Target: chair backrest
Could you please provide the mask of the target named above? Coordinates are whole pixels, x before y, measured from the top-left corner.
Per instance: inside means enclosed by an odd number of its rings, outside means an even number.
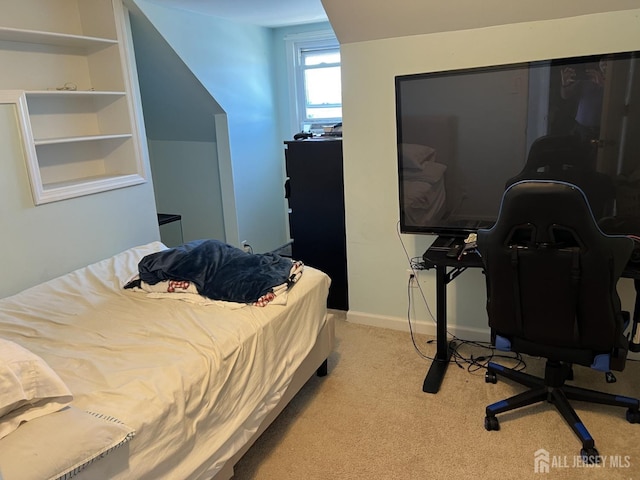
[[[562,357],[565,352],[574,351],[580,352],[572,361],[587,364],[592,358],[591,352],[608,352],[619,343],[623,329],[620,301],[615,287],[631,254],[634,241],[623,236],[610,236],[601,232],[596,223],[584,193],[575,185],[560,181],[533,180],[517,182],[505,191],[496,224],[490,229],[478,231],[477,243],[484,265],[487,283],[487,309],[490,326],[494,332],[528,344],[538,345],[530,353],[551,357]]]

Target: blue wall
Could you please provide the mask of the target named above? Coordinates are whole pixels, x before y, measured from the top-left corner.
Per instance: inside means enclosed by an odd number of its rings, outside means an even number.
[[[272,40],[274,30],[155,5],[145,0],[134,0],[136,4],[222,109],[226,118],[224,125],[216,124],[218,144],[228,141],[228,145],[218,146],[218,161],[220,165],[220,186],[224,208],[227,241],[234,244],[246,239],[257,252],[276,248],[287,241],[286,224],[287,220],[283,183],[284,176],[283,145],[278,130],[279,111],[277,107]],[[220,130],[226,133],[226,138],[220,138]]]
[[[160,229],[162,241],[169,246],[175,246],[183,242],[204,238],[226,239],[222,194],[217,149],[215,115],[224,113],[221,107],[139,9],[133,8],[131,12],[131,27],[149,150],[150,165],[153,175],[155,202],[159,213],[181,214],[180,224]]]

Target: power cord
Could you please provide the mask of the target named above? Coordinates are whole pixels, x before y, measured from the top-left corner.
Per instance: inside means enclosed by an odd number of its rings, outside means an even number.
[[[497,353],[495,347],[489,342],[483,342],[463,340],[457,339],[455,348],[452,353],[452,361],[456,363],[458,367],[463,368],[466,363],[468,372],[472,374],[480,370],[487,369],[488,363],[498,359],[511,361],[515,361],[515,365],[509,368],[516,371],[521,371],[526,369],[526,364],[521,354],[516,352],[511,355],[506,355],[502,353]],[[480,348],[488,352],[474,357],[473,352],[466,356],[461,353],[463,346],[471,346],[476,348]]]
[[[410,274],[409,280],[407,286],[408,306],[407,313],[408,323],[410,335],[414,348],[418,354],[421,358],[429,360],[433,360],[433,358],[423,353],[420,349],[417,343],[414,332],[413,326],[411,320],[411,308],[412,302],[411,297],[412,283],[417,280],[414,274]]]
[[[526,369],[526,364],[522,356],[515,351],[511,356],[496,352],[495,347],[489,342],[472,341],[461,339],[448,330],[446,334],[450,337],[449,347],[452,352],[450,363],[454,363],[460,368],[466,368],[469,373],[473,373],[486,369],[489,362],[498,359],[503,359],[516,362],[514,369],[519,371]],[[426,269],[423,260],[419,257],[411,257],[408,252],[401,236],[398,221],[397,226],[398,238],[407,258],[411,271],[407,285],[407,296],[408,302],[407,315],[408,324],[413,347],[421,358],[432,361],[436,359],[421,351],[416,338],[411,316],[411,308],[414,303],[412,293],[412,284],[415,282],[431,320],[437,327],[437,321],[431,310],[429,303],[418,279],[418,272]],[[467,356],[460,352],[463,346],[470,346],[483,349],[487,352],[474,357],[472,353]],[[431,344],[435,341],[431,339],[425,343]]]
[[[399,240],[409,264],[409,266],[412,271],[410,275],[409,282],[415,280],[417,286],[421,294],[430,317],[434,324],[437,325],[437,322],[430,308],[423,290],[418,280],[418,271],[425,270],[425,265],[419,260],[419,257],[412,257],[410,256],[402,239],[400,231],[400,222],[398,221],[396,230]],[[409,317],[409,326],[411,330],[411,327],[410,315]],[[412,285],[409,283],[408,288]]]

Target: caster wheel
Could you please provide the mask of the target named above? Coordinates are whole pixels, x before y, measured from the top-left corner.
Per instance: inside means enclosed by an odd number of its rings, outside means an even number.
[[[626,415],[626,420],[630,423],[634,424],[635,423],[640,423],[640,411],[636,410],[634,412],[631,408],[627,410]]]
[[[580,453],[584,464],[588,464],[593,465],[601,463],[601,458],[598,451],[595,447],[591,447],[586,449],[585,448],[581,449]]]
[[[485,374],[485,382],[488,383],[496,384],[497,382],[497,376],[495,373],[487,371]]]
[[[491,430],[498,431],[500,428],[499,422],[496,416],[486,416],[484,422],[485,429],[488,431],[493,431]]]

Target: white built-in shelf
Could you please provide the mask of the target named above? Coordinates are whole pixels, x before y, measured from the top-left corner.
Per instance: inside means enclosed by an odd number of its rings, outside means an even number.
[[[48,203],[67,199],[77,197],[140,184],[146,181],[144,178],[137,174],[131,174],[127,175],[106,175],[87,177],[80,179],[43,184],[40,194],[43,203]]]
[[[135,174],[131,174],[129,175],[98,175],[90,177],[85,177],[79,180],[70,180],[58,182],[54,182],[44,185],[45,189],[49,191],[65,189],[70,187],[74,188],[81,187],[95,186],[99,184],[103,184],[115,182],[119,183],[129,181],[135,181],[139,180],[139,176]]]
[[[18,29],[5,27],[0,27],[0,41],[5,41],[65,47],[76,47],[92,49],[99,49],[118,44],[117,40],[77,35],[48,32],[33,30]]]
[[[44,139],[34,139],[34,145],[38,146],[43,145],[50,145],[71,143],[93,141],[99,141],[116,139],[120,139],[131,138],[133,134],[106,134],[104,135],[89,135],[81,136],[67,137]]]
[[[118,97],[125,96],[127,92],[121,91],[107,91],[85,90],[29,90],[25,92],[28,97],[71,97],[69,98],[78,97],[110,97],[108,96]]]
[[[0,17],[0,65],[4,65],[0,81],[0,100],[17,104],[33,198],[36,205],[92,194],[146,182],[146,167],[138,133],[140,129],[139,106],[134,104],[130,71],[130,59],[123,38],[127,35],[128,27],[121,0],[2,0],[2,13]]]

